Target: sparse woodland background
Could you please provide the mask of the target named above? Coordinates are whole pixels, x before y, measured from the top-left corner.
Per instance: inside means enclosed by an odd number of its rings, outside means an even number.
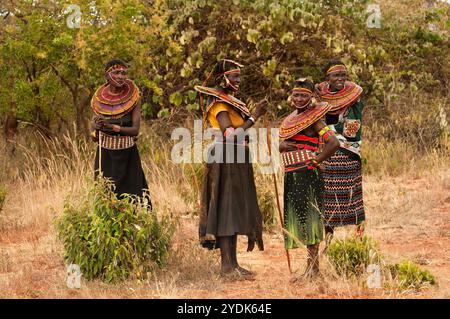
[[[98,0],[90,2],[75,0],[3,0],[0,5],[0,122],[3,128],[0,146],[0,297],[151,297],[246,298],[250,297],[275,298],[320,297],[339,298],[394,297],[448,297],[450,293],[450,233],[449,108],[450,86],[450,4],[444,1],[400,0],[394,1],[226,0]],[[218,256],[198,247],[196,223],[203,168],[201,164],[175,165],[170,158],[172,129],[179,126],[192,127],[192,120],[201,118],[201,110],[193,86],[202,83],[218,58],[232,58],[245,65],[239,98],[251,103],[265,97],[270,100],[270,110],[263,125],[279,126],[280,118],[290,112],[286,100],[291,80],[308,76],[317,82],[324,80],[322,68],[330,58],[341,58],[349,68],[351,79],[363,87],[364,114],[363,141],[364,198],[368,220],[367,231],[392,261],[411,259],[436,274],[439,286],[430,290],[400,292],[394,289],[371,291],[359,283],[337,277],[328,263],[322,262],[325,274],[324,285],[307,284],[301,289],[290,286],[277,216],[272,176],[256,174],[257,190],[265,224],[266,251],[240,255],[240,259],[260,275],[255,283],[223,283],[216,277]],[[68,195],[83,193],[92,181],[95,146],[87,137],[91,112],[89,102],[96,87],[103,83],[103,64],[111,58],[121,58],[130,63],[129,75],[141,88],[143,124],[138,143],[153,202],[159,214],[169,217],[178,224],[168,264],[145,281],[132,281],[113,287],[97,282],[83,283],[82,290],[68,290],[65,284],[65,267],[54,224]],[[371,3],[381,4],[381,29],[368,29],[366,7]],[[82,13],[80,28],[68,29],[66,7],[77,3]],[[301,249],[292,252],[295,268],[302,269],[306,253]],[[278,175],[279,190],[283,188],[281,171]],[[337,237],[351,234],[351,230],[343,230]]]

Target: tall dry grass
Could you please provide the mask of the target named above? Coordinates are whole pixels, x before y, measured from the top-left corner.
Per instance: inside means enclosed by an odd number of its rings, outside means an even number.
[[[243,254],[246,244],[242,238],[239,242],[239,258],[244,266],[256,271],[264,280],[253,283],[227,283],[218,277],[219,261],[218,251],[208,251],[199,247],[197,239],[197,218],[202,179],[202,164],[174,164],[170,158],[171,142],[168,133],[161,129],[161,123],[151,126],[144,126],[138,143],[144,169],[149,185],[153,202],[159,213],[169,215],[177,221],[178,228],[167,267],[155,273],[152,278],[142,281],[132,281],[113,286],[96,281],[83,283],[81,290],[69,290],[65,284],[65,267],[62,256],[62,247],[57,238],[52,222],[62,211],[63,200],[68,194],[82,191],[92,180],[95,144],[88,141],[80,141],[67,136],[50,140],[34,135],[32,145],[29,139],[17,142],[15,156],[8,155],[6,144],[2,146],[1,161],[2,165],[1,182],[7,189],[6,201],[0,219],[0,297],[61,297],[86,298],[117,297],[122,298],[159,297],[230,298],[234,297],[279,298],[316,297],[356,298],[373,297],[402,297],[405,293],[388,290],[369,291],[359,282],[350,281],[338,276],[326,259],[322,258],[323,281],[314,283],[302,282],[302,291],[290,284],[286,267],[275,197],[273,176],[261,174],[255,164],[255,179],[262,209],[268,216],[265,235],[266,251]],[[392,249],[391,259],[396,262],[405,256],[396,251],[401,242],[415,241],[414,236],[425,233],[444,242],[450,238],[444,227],[449,221],[445,214],[435,212],[446,205],[450,186],[449,157],[444,148],[428,150],[404,140],[389,140],[368,134],[375,126],[368,129],[364,147],[364,197],[368,219],[367,230],[377,239],[382,241],[381,248]],[[444,252],[441,246],[429,243],[423,249],[408,255],[413,260],[429,260],[428,266],[440,272],[443,261],[438,255]],[[293,267],[297,274],[302,272],[305,263],[306,249],[299,249],[291,252]],[[283,193],[283,175],[280,170],[276,175],[281,204]],[[349,226],[339,231],[337,237],[353,236],[353,229]],[[444,282],[444,290],[430,293],[434,296],[448,292],[448,281]]]

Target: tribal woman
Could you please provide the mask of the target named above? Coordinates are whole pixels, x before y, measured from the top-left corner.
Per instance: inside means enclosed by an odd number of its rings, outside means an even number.
[[[335,133],[340,143],[339,149],[325,164],[324,178],[325,184],[325,196],[324,200],[325,210],[325,228],[327,235],[327,244],[331,241],[335,227],[349,225],[357,225],[356,232],[357,236],[361,239],[363,230],[362,223],[365,219],[363,200],[361,165],[360,153],[363,104],[360,99],[362,88],[354,82],[348,81],[348,72],[346,67],[340,60],[332,60],[325,67],[326,79],[316,87],[321,100],[330,104],[331,108],[326,117],[326,122]]]
[[[217,63],[212,73],[215,81],[215,87],[199,86],[194,87],[201,95],[201,99],[206,98],[207,106],[203,114],[217,134],[215,142],[210,150],[203,187],[199,228],[200,243],[203,247],[211,249],[220,248],[221,258],[221,275],[236,274],[247,276],[252,276],[252,272],[239,266],[237,259],[237,235],[246,235],[248,239],[247,251],[252,251],[256,243],[259,249],[263,251],[262,228],[262,216],[259,210],[253,172],[247,140],[242,138],[247,130],[266,112],[267,100],[259,101],[252,115],[244,102],[234,97],[239,89],[241,79],[240,75],[242,66],[235,61],[223,59]],[[238,158],[240,153],[244,158]]]
[[[298,248],[300,244],[306,245],[308,250],[306,276],[314,278],[319,272],[318,247],[323,238],[323,198],[324,186],[320,167],[322,162],[331,156],[339,148],[339,143],[335,136],[333,131],[328,128],[322,119],[331,106],[326,103],[318,103],[313,99],[314,85],[311,81],[304,79],[298,79],[295,83],[288,100],[294,111],[283,120],[280,129],[280,145],[281,159],[285,170],[284,181],[284,213],[285,245],[286,249]],[[322,152],[318,153],[319,135],[326,142]]]
[[[91,101],[91,105],[94,115],[92,122],[92,138],[100,143],[95,160],[95,176],[97,177],[100,171],[104,177],[110,178],[114,182],[116,194],[121,195],[126,193],[132,195],[143,196],[148,187],[142,168],[139,153],[135,141],[140,129],[140,93],[138,88],[132,81],[127,78],[127,64],[117,58],[107,63],[105,67],[105,74],[107,82],[98,88]]]

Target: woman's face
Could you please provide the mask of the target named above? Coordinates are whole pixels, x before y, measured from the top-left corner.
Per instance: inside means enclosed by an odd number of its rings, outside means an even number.
[[[239,89],[240,81],[241,81],[241,77],[239,73],[235,73],[231,74],[228,74],[227,77],[231,85],[237,90]]]
[[[122,88],[125,83],[126,78],[127,80],[127,75],[128,73],[126,69],[117,69],[110,72],[109,73],[110,79],[108,79],[110,84],[118,88]]]
[[[291,102],[291,106],[296,109],[298,108],[302,108],[309,102],[311,98],[311,94],[306,92],[302,92],[296,91],[294,90],[291,94],[291,99],[290,97]]]
[[[327,79],[329,86],[330,91],[339,91],[343,89],[346,81],[347,81],[347,72],[343,71],[339,71],[341,72],[332,73],[328,75]]]

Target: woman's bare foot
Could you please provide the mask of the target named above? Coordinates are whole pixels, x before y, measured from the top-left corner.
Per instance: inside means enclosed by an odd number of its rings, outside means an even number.
[[[222,266],[220,271],[220,275],[228,275],[233,273],[235,269],[231,267],[224,267]]]
[[[238,266],[234,269],[242,275],[248,276],[252,276],[256,274],[255,273],[242,267]]]

